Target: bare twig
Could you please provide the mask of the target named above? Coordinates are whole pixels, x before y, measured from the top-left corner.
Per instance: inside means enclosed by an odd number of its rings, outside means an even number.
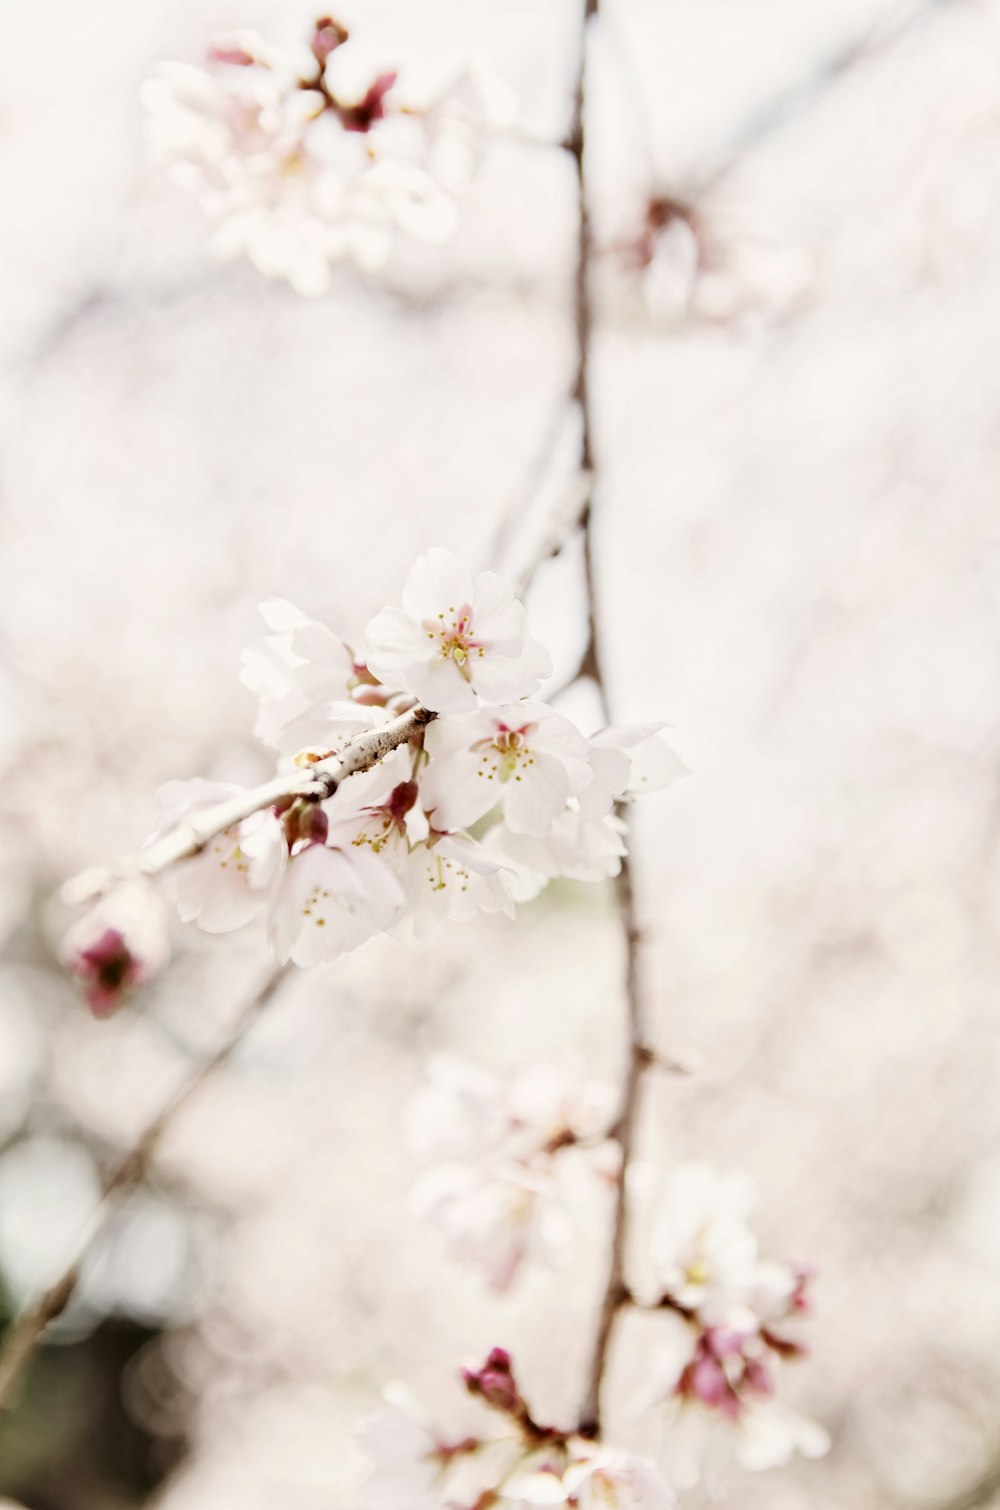
[[[63,1313],[76,1292],[86,1263],[122,1202],[141,1184],[165,1135],[194,1095],[226,1063],[273,997],[292,967],[285,965],[273,970],[236,1016],[235,1021],[213,1054],[192,1071],[152,1120],[105,1184],[103,1197],[78,1242],[74,1257],[62,1275],[10,1325],[0,1344],[0,1411],[12,1407],[24,1372],[49,1325]]]
[[[679,191],[679,197],[687,203],[698,199],[717,186],[734,169],[744,156],[822,100],[828,89],[837,84],[857,66],[882,55],[919,25],[957,0],[917,0],[906,5],[830,53],[799,80],[765,104],[750,113],[712,162],[699,172]]]
[[[92,868],[69,880],[63,888],[63,898],[70,906],[94,900],[122,880],[155,876],[176,863],[199,853],[212,838],[249,816],[284,799],[297,797],[319,800],[330,796],[347,776],[369,769],[393,750],[418,735],[436,714],[418,706],[380,727],[360,733],[348,741],[341,752],[308,767],[274,779],[243,794],[197,813],[161,838],[107,865]]]
[[[581,516],[588,633],[587,645],[579,673],[593,681],[605,719],[610,718],[610,702],[603,665],[594,556],[593,522],[598,479],[591,398],[591,368],[593,317],[591,281],[592,241],[586,156],[586,94],[589,33],[599,10],[599,0],[584,0],[570,142],[577,180],[577,252],[574,283],[574,302],[577,360],[572,395],[580,416],[580,471],[587,480],[587,493]],[[627,1010],[628,1057],[618,1120],[612,1133],[621,1153],[615,1188],[609,1267],[599,1312],[596,1336],[580,1418],[580,1431],[595,1436],[600,1431],[602,1386],[613,1326],[629,1295],[625,1280],[625,1254],[628,1231],[626,1184],[635,1138],[643,1073],[655,1061],[645,1043],[639,932],[633,874],[626,854],[617,881],[617,902],[625,953],[625,994]]]

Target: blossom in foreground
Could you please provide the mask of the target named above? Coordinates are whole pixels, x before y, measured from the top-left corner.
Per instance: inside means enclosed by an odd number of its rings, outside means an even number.
[[[429,1062],[427,1083],[415,1093],[403,1111],[410,1146],[430,1165],[413,1186],[411,1210],[441,1228],[453,1259],[479,1272],[494,1291],[507,1291],[525,1265],[533,1261],[555,1269],[569,1259],[575,1229],[560,1184],[560,1158],[566,1149],[586,1147],[598,1172],[618,1097],[611,1083],[580,1078],[571,1066],[531,1065],[506,1087],[489,1074],[450,1056],[440,1056]]]
[[[551,672],[551,659],[538,643],[528,638],[526,614],[509,583],[493,572],[471,573],[451,552],[438,548],[417,559],[402,594],[402,608],[386,607],[367,625],[366,638],[368,668],[378,679],[412,693],[418,700],[440,712],[461,713],[477,708],[477,699],[491,706],[532,695]]]
[[[672,1510],[676,1500],[658,1465],[638,1454],[536,1422],[520,1391],[508,1352],[495,1347],[480,1368],[461,1371],[467,1391],[493,1412],[489,1427],[481,1433],[450,1440],[430,1427],[410,1404],[400,1404],[398,1394],[388,1408],[364,1424],[359,1441],[372,1466],[363,1491],[371,1510],[425,1510],[492,1505],[524,1510],[531,1506],[567,1504],[583,1510]]]
[[[369,270],[387,261],[398,235],[438,244],[454,233],[458,219],[457,196],[476,160],[470,143],[495,116],[489,88],[477,88],[478,73],[467,68],[420,105],[404,96],[395,67],[374,56],[334,17],[321,17],[300,55],[285,54],[249,30],[218,36],[209,48],[204,67],[165,61],[154,69],[142,88],[151,153],[175,183],[194,195],[213,228],[210,248],[221,258],[244,254],[266,276],[286,279],[303,296],[321,295],[329,285],[331,264],[347,257]]]
[[[660,1290],[654,1304],[664,1311],[664,1338],[653,1364],[653,1398],[666,1407],[667,1452],[675,1481],[683,1486],[720,1471],[729,1461],[751,1470],[781,1465],[797,1452],[809,1457],[823,1456],[830,1443],[823,1427],[783,1405],[775,1396],[780,1375],[786,1363],[805,1356],[800,1327],[810,1308],[807,1269],[759,1257],[757,1238],[747,1220],[758,1199],[754,1184],[742,1173],[723,1174],[704,1164],[683,1165],[670,1178],[653,1238],[653,1261]]]
[[[226,825],[165,872],[165,884],[183,919],[213,934],[261,923],[277,958],[304,966],[330,961],[379,934],[425,937],[434,927],[487,914],[508,916],[557,876],[594,883],[616,874],[625,851],[625,830],[612,805],[669,783],[683,768],[653,725],[601,730],[589,736],[534,695],[549,667],[547,653],[529,635],[525,611],[509,584],[490,572],[474,575],[448,551],[438,547],[416,561],[404,589],[402,608],[386,607],[367,625],[364,659],[340,636],[282,599],[269,599],[261,608],[268,634],[244,654],[242,680],[258,698],[257,734],[279,752],[282,775],[308,769],[356,741],[372,740],[407,711],[421,715],[372,753],[375,764],[343,777],[334,790],[272,800],[236,823]],[[495,1229],[495,1276],[516,1273],[529,1234],[547,1233],[543,1246],[553,1255],[564,1246],[539,1143],[527,1141],[522,1122],[519,1146],[502,1150],[507,1168],[486,1184],[452,1180],[451,1198],[433,1202],[458,1234],[475,1222]],[[197,778],[163,786],[151,845],[197,819],[200,831],[210,829],[212,810],[238,799],[252,808],[252,790]],[[140,983],[150,972],[121,966],[129,980]],[[502,1251],[515,1226],[526,1240]],[[108,1011],[121,993],[101,1001]]]
[[[145,882],[122,883],[71,928],[62,942],[60,956],[68,972],[78,983],[94,1015],[102,1018],[115,1012],[134,991],[149,984],[160,972],[169,957],[167,915],[164,900],[156,888]]]

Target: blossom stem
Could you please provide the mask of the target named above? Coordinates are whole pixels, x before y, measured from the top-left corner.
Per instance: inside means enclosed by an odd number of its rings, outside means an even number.
[[[0,1345],[0,1412],[13,1407],[21,1379],[48,1327],[64,1312],[78,1289],[85,1263],[125,1199],[141,1184],[166,1133],[195,1094],[230,1058],[274,996],[292,967],[286,964],[272,971],[236,1015],[234,1022],[212,1055],[194,1068],[147,1126],[106,1182],[102,1198],[77,1243],[74,1255],[64,1272],[10,1325]]]
[[[198,854],[215,836],[257,812],[288,798],[305,798],[316,802],[331,796],[346,776],[369,769],[395,749],[419,735],[437,714],[417,706],[378,728],[362,731],[347,742],[342,751],[308,767],[276,778],[260,786],[197,813],[143,849],[131,853],[108,865],[91,868],[68,881],[63,889],[63,898],[70,906],[93,901],[124,880],[155,876],[178,862]]]

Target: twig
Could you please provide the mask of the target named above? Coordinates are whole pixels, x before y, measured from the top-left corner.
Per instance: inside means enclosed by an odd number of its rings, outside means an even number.
[[[644,1038],[643,990],[640,972],[640,940],[633,874],[626,854],[617,880],[617,904],[625,950],[625,995],[627,1011],[628,1056],[618,1120],[612,1134],[621,1154],[615,1185],[609,1268],[599,1311],[596,1336],[580,1418],[580,1432],[595,1437],[600,1431],[602,1386],[613,1326],[629,1295],[625,1280],[625,1254],[628,1231],[626,1181],[637,1129],[641,1084],[645,1070],[654,1062]],[[578,69],[575,88],[571,140],[577,185],[577,253],[574,284],[574,302],[577,357],[573,396],[581,422],[580,472],[588,481],[587,498],[581,514],[588,637],[580,672],[594,683],[605,719],[610,719],[610,702],[603,666],[594,555],[593,522],[598,475],[595,453],[591,399],[591,367],[593,320],[591,281],[592,243],[586,158],[587,41],[599,9],[599,0],[583,0]]]
[[[954,4],[957,0],[917,0],[830,53],[803,78],[748,115],[713,162],[691,179],[679,192],[679,197],[689,204],[716,187],[737,166],[746,152],[755,148],[822,99],[828,89],[838,83],[857,66],[882,54],[918,25],[927,20],[937,11]]]
[[[390,752],[415,736],[437,715],[419,706],[376,729],[363,731],[348,741],[341,752],[311,766],[274,779],[241,795],[203,810],[145,848],[132,852],[109,865],[94,867],[69,880],[63,888],[63,898],[70,906],[94,900],[122,880],[155,876],[177,862],[198,854],[213,837],[257,812],[283,799],[300,797],[318,801],[331,795],[346,776],[369,769]]]
[[[122,1203],[141,1183],[163,1138],[187,1103],[231,1056],[275,994],[292,967],[285,965],[273,970],[240,1011],[228,1033],[211,1056],[195,1068],[148,1125],[106,1183],[102,1198],[77,1245],[74,1257],[62,1275],[10,1325],[0,1344],[0,1411],[11,1408],[24,1373],[48,1326],[63,1313],[78,1288],[85,1263]]]

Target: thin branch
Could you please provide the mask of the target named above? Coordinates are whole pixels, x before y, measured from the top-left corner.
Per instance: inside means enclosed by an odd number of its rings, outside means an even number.
[[[687,202],[697,199],[716,187],[734,169],[744,156],[822,100],[828,90],[852,72],[855,67],[883,54],[918,26],[946,7],[956,4],[956,0],[919,0],[914,4],[905,6],[833,51],[810,70],[807,75],[747,116],[711,164],[693,177],[680,191],[680,197]]]
[[[284,799],[298,797],[318,801],[330,796],[347,776],[371,768],[393,750],[418,735],[437,715],[419,706],[380,727],[360,733],[347,742],[342,751],[307,768],[278,777],[236,797],[202,810],[156,841],[107,865],[92,868],[69,880],[63,888],[63,898],[70,906],[94,900],[123,880],[155,876],[176,863],[199,853],[212,838],[248,817]]]
[[[609,1268],[599,1310],[596,1336],[580,1418],[580,1432],[595,1437],[600,1431],[602,1387],[613,1326],[630,1293],[625,1282],[625,1256],[628,1232],[627,1177],[637,1130],[641,1085],[644,1072],[654,1061],[645,1039],[639,932],[633,874],[626,854],[617,881],[616,898],[625,951],[624,989],[627,1013],[628,1056],[618,1121],[612,1132],[621,1154],[615,1185]],[[574,94],[571,148],[576,170],[577,196],[577,253],[574,280],[574,303],[577,361],[572,395],[581,419],[580,469],[588,481],[587,500],[581,516],[588,636],[581,672],[593,681],[605,719],[610,720],[610,700],[603,665],[593,531],[594,504],[599,492],[591,397],[591,369],[594,317],[591,280],[592,242],[586,152],[586,109],[588,42],[600,0],[583,0],[578,67]]]
[[[269,1003],[292,967],[284,965],[272,971],[239,1012],[232,1026],[212,1055],[194,1069],[148,1125],[105,1184],[102,1199],[77,1244],[74,1257],[61,1276],[11,1324],[0,1343],[0,1411],[12,1408],[27,1366],[50,1324],[64,1312],[79,1286],[85,1264],[122,1203],[141,1184],[167,1131],[198,1090],[227,1062]]]

